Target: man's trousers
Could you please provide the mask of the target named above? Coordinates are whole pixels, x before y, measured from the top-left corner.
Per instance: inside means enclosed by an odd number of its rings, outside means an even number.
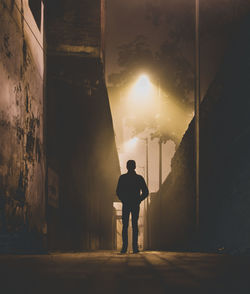
[[[132,218],[132,228],[133,234],[132,243],[133,251],[137,251],[138,249],[138,221],[140,208],[140,204],[129,204],[123,203],[122,210],[122,219],[123,227],[122,232],[123,244],[122,251],[127,251],[128,243],[128,232],[129,218],[131,212]]]

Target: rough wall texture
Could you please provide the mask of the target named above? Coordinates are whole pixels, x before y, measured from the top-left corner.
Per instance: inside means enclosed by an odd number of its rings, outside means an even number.
[[[250,76],[250,19],[248,18],[237,32],[231,47],[226,56],[223,64],[216,78],[210,87],[201,105],[201,115],[200,130],[201,134],[200,159],[200,220],[199,249],[210,250],[222,249],[232,252],[236,250],[245,251],[250,248],[250,183],[249,179],[250,161],[250,102],[249,98],[250,88],[249,80]],[[194,196],[194,152],[193,121],[192,121],[172,161],[172,171],[157,196],[156,204],[151,206],[151,213],[155,223],[152,229],[155,234],[154,238],[161,241],[153,245],[158,248],[194,248],[195,201]],[[155,216],[161,211],[160,217]]]
[[[48,42],[48,50],[51,52],[55,52],[62,54],[78,54],[96,57],[100,57],[101,51],[102,36],[101,33],[102,28],[101,26],[102,14],[104,18],[104,13],[101,14],[101,4],[105,0],[78,1],[80,0],[54,0],[52,1],[48,1],[47,5],[48,9],[48,28],[47,32]]]
[[[43,53],[40,47],[43,43],[42,32],[38,29],[28,5],[28,1],[6,1],[0,1],[0,218],[0,229],[1,235],[0,244],[9,248],[41,246],[43,236],[46,232],[45,209],[45,169],[43,127]],[[12,240],[13,244],[8,243]]]
[[[47,5],[48,17],[47,25],[49,54],[47,76],[48,112],[48,162],[53,179],[49,179],[49,212],[49,240],[51,248],[72,249],[89,249],[112,248],[112,215],[113,211],[112,202],[119,173],[119,165],[114,136],[112,121],[105,82],[100,48],[101,44],[100,6],[101,0],[97,1],[73,1],[74,5],[70,6],[70,1],[64,1],[65,7],[69,7],[63,18],[59,15],[57,20],[54,19],[51,6]],[[95,54],[87,54],[85,46],[95,50]],[[76,52],[76,46],[81,46],[80,51]],[[58,35],[57,40],[53,39],[54,34]],[[56,23],[60,23],[63,27],[57,27]]]

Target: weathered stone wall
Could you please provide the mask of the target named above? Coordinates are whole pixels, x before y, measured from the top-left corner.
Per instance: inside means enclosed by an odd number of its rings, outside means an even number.
[[[47,123],[48,127],[48,165],[54,180],[49,178],[49,239],[50,247],[56,249],[89,249],[112,248],[112,216],[113,210],[112,203],[117,181],[120,171],[114,137],[113,127],[104,74],[101,50],[101,25],[100,21],[101,13],[101,0],[97,1],[73,1],[74,5],[69,1],[64,1],[65,14],[53,16],[53,8],[49,4],[47,8],[48,54],[47,83],[48,109]],[[55,40],[53,35],[58,35]]]
[[[159,227],[161,232],[152,237],[161,241],[154,245],[158,248],[198,248],[206,250],[214,250],[221,249],[231,252],[236,250],[245,251],[250,248],[250,199],[249,195],[250,187],[249,174],[250,166],[250,102],[249,98],[250,88],[249,80],[250,76],[250,19],[247,19],[237,32],[231,47],[226,54],[224,62],[214,81],[211,85],[201,105],[200,137],[200,225],[199,240],[197,244],[197,234],[194,239],[195,225],[194,160],[194,151],[193,120],[191,123],[172,161],[172,171],[156,197],[161,205],[156,205],[150,210],[154,218],[160,212],[160,219],[152,229],[155,233]]]
[[[43,29],[39,30],[26,0],[12,1],[5,0],[0,2],[0,218],[1,240],[5,239],[7,248],[21,245],[18,235],[25,235],[22,246],[31,247],[38,246],[46,232],[45,209],[45,164],[43,127],[44,123],[43,84],[44,66],[43,49]],[[16,243],[9,246],[7,238],[12,234],[18,234],[15,238]]]

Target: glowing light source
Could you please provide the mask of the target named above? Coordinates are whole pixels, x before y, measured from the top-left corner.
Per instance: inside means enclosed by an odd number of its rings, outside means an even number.
[[[134,94],[140,97],[146,97],[150,94],[152,86],[150,81],[147,75],[143,74],[144,75],[141,75],[135,84],[133,88],[133,90]]]

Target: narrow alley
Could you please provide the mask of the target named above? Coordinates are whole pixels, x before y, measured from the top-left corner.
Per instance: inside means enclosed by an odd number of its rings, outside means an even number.
[[[178,0],[0,0],[0,294],[58,294],[104,294],[159,294],[193,293],[202,294],[250,294],[249,270],[250,266],[250,108],[250,0]]]

